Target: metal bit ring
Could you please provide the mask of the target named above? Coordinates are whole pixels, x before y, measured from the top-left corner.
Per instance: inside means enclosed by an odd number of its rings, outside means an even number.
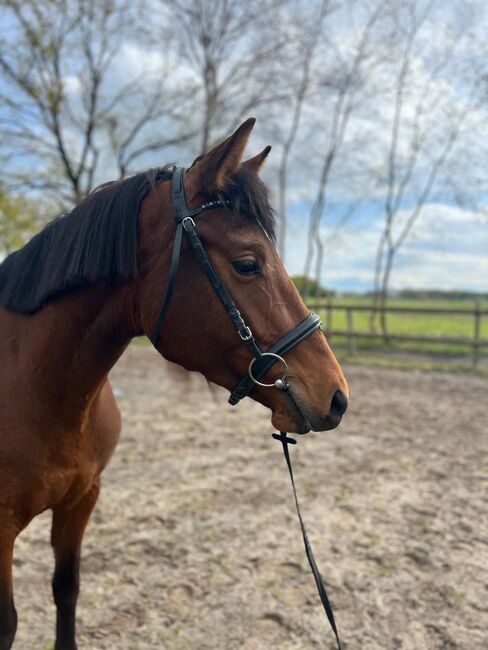
[[[253,382],[258,385],[262,387],[274,387],[280,390],[286,389],[286,379],[288,366],[284,359],[279,355],[274,353],[268,352],[264,352],[258,357],[253,358],[250,363],[248,369],[248,373]],[[283,364],[284,368],[283,376],[277,379],[271,383],[263,383],[258,380],[253,376],[252,371],[253,366],[257,359],[267,356],[272,357]]]

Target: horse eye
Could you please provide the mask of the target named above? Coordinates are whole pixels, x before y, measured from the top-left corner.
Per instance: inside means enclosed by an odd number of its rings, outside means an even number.
[[[259,264],[256,260],[252,259],[244,259],[240,260],[236,260],[232,262],[234,269],[239,273],[243,275],[254,275],[259,274],[261,270]]]

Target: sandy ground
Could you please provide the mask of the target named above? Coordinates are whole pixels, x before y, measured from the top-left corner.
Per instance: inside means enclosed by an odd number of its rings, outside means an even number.
[[[111,374],[125,421],[122,440],[104,478],[103,492],[85,536],[78,631],[80,650],[188,649],[295,650],[335,647],[305,558],[280,444],[272,440],[268,412],[248,399],[237,408],[227,406],[224,391],[211,394],[205,382],[195,376],[185,389],[174,385],[158,355],[149,349],[132,346]],[[472,376],[348,368],[352,397],[350,411],[338,431],[304,436],[292,451],[302,508],[318,563],[327,582],[346,650],[488,649],[488,421],[487,380]],[[15,581],[19,626],[14,649],[45,650],[52,648],[54,613],[50,592],[51,554],[49,546],[49,513],[35,519],[16,544]]]

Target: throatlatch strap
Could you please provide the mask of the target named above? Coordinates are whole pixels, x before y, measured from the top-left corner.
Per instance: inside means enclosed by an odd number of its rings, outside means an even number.
[[[288,448],[288,444],[296,444],[295,440],[287,436],[286,432],[280,432],[280,434],[275,433],[271,436],[281,442],[291,481],[297,513],[299,520],[307,557],[313,574],[321,601],[329,622],[336,638],[338,650],[342,650],[342,647],[336,625],[332,608],[326,592],[326,589],[314,558],[312,550],[301,514],[297,495],[293,472]]]
[[[177,271],[178,270],[183,228],[181,222],[177,222],[176,229],[175,238],[173,247],[171,263],[169,276],[164,298],[157,321],[154,327],[151,337],[151,341],[155,347],[162,324],[167,314],[171,301],[175,284]]]

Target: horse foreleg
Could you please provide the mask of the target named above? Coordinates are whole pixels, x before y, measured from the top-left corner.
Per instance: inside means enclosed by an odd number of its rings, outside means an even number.
[[[75,629],[75,619],[76,605],[79,589],[79,573],[81,546],[84,531],[99,494],[100,482],[98,478],[88,493],[72,508],[60,507],[53,509],[53,521],[51,539],[55,557],[55,570],[52,583],[54,600],[57,608],[55,650],[76,650]]]
[[[14,540],[16,535],[10,531],[9,525],[2,520],[0,512],[0,650],[10,650],[14,641],[17,625],[17,614],[14,606],[13,595],[12,570]]]

